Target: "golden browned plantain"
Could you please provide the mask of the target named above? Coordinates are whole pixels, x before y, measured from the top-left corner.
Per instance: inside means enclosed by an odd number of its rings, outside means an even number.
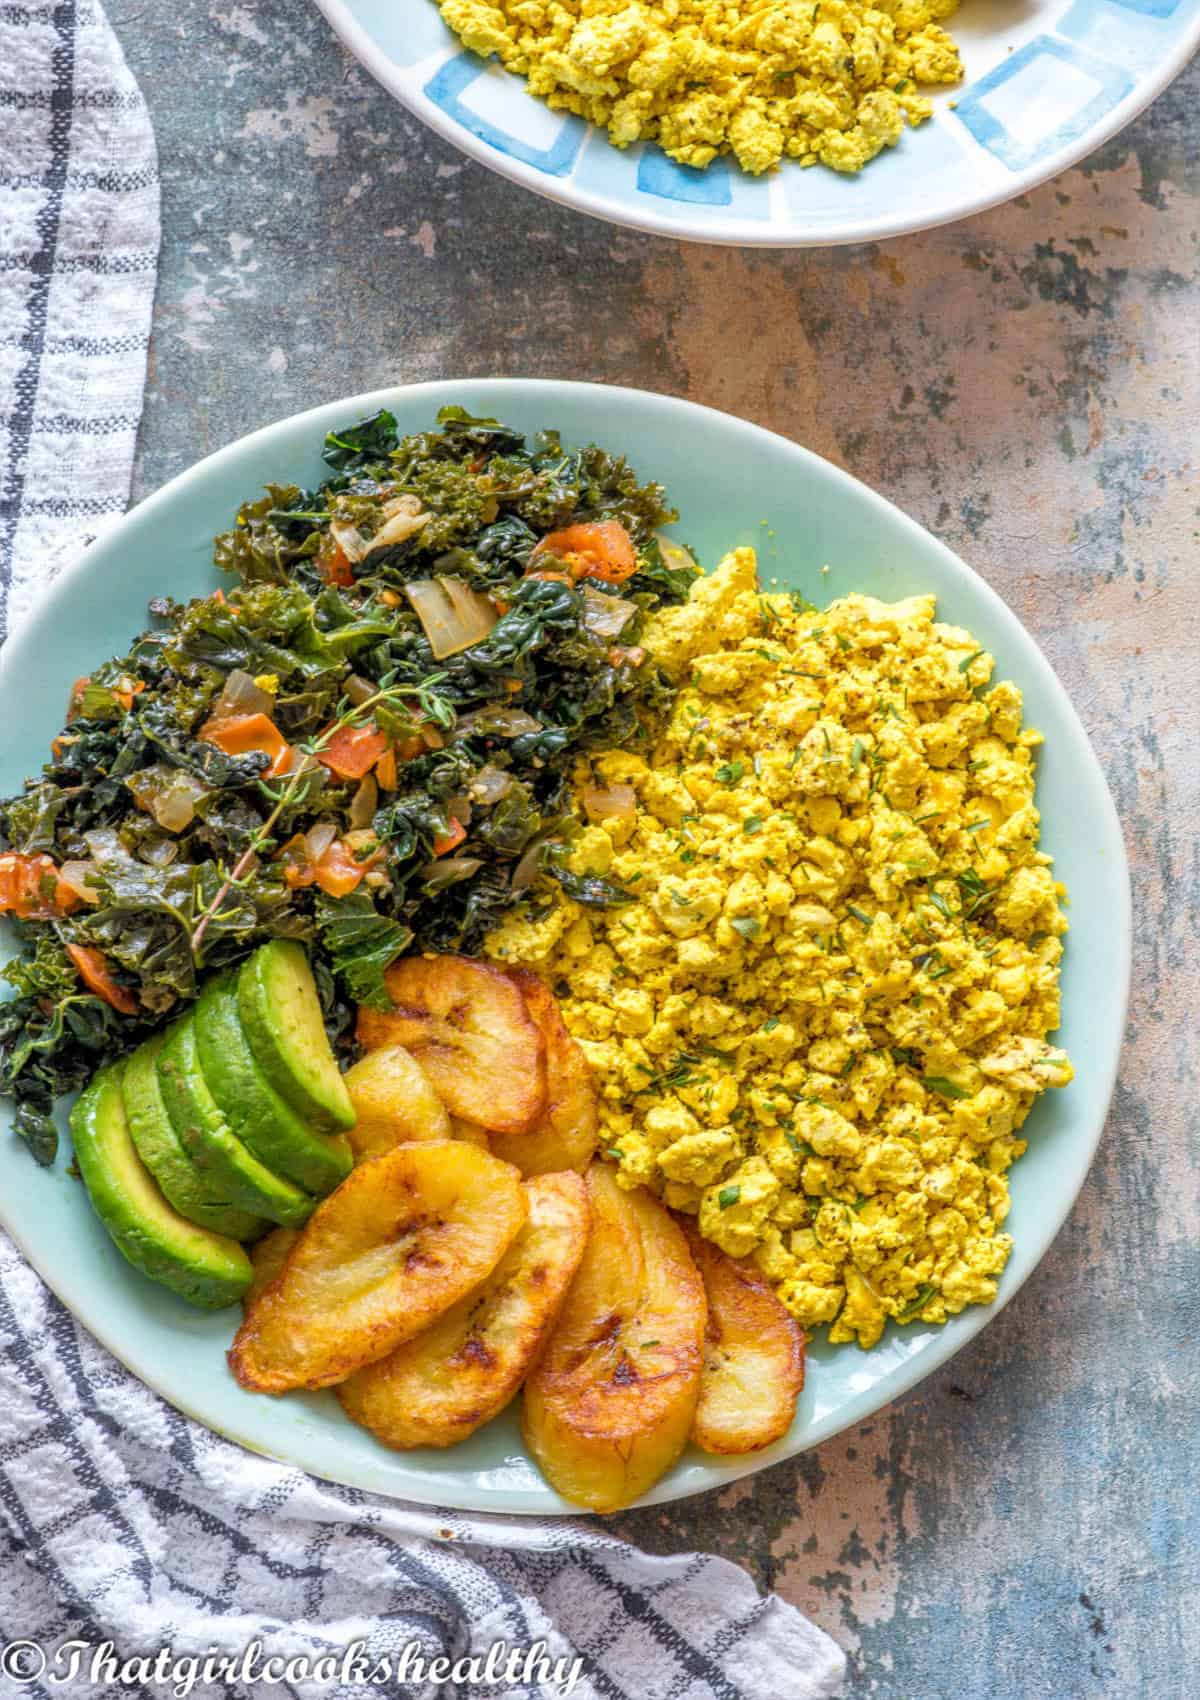
[[[689,1247],[704,1284],[708,1305],[703,1374],[690,1438],[706,1452],[738,1455],[763,1448],[781,1437],[790,1427],[804,1379],[805,1336],[800,1326],[776,1296],[768,1281],[751,1263],[733,1259],[699,1234],[693,1223],[684,1222]]]
[[[525,1222],[527,1204],[517,1171],[489,1154],[459,1141],[420,1141],[399,1146],[358,1166],[310,1216],[278,1277],[266,1288],[240,1327],[228,1358],[235,1376],[249,1390],[277,1393],[298,1387],[317,1388],[337,1383],[364,1365],[383,1357],[427,1326],[489,1275]]]
[[[300,1230],[278,1227],[256,1242],[248,1251],[253,1270],[252,1281],[242,1298],[243,1311],[248,1314],[251,1307],[280,1272],[292,1247],[299,1237]]]
[[[403,958],[386,971],[385,984],[396,1007],[386,1012],[360,1008],[357,1031],[360,1043],[369,1050],[394,1042],[405,1046],[418,1059],[449,1113],[496,1132],[517,1133],[530,1129],[545,1105],[544,1043],[517,985],[501,969],[457,955]]]
[[[563,1023],[555,997],[542,980],[530,972],[518,969],[510,971],[543,1038],[546,1062],[547,1102],[543,1114],[526,1134],[496,1134],[490,1143],[495,1154],[514,1164],[527,1176],[573,1170],[583,1173],[594,1155],[599,1124],[596,1089],[589,1063]]]
[[[343,1076],[358,1121],[347,1133],[357,1163],[400,1144],[416,1140],[452,1138],[450,1119],[432,1084],[416,1059],[400,1044],[389,1044],[370,1051]]]
[[[546,1478],[565,1498],[605,1513],[622,1508],[642,1494],[674,1463],[686,1444],[699,1392],[706,1313],[703,1286],[680,1227],[648,1190],[623,1191],[609,1167],[594,1162],[586,1175],[594,1222],[584,1257],[554,1329],[525,1386],[523,1424],[527,1445]]]
[[[346,1413],[391,1448],[447,1447],[461,1441],[499,1413],[513,1398],[560,1308],[587,1241],[590,1213],[585,1182],[575,1173],[545,1175],[524,1183],[528,1206],[527,1222],[486,1282],[427,1329],[382,1360],[357,1372],[336,1390]]]

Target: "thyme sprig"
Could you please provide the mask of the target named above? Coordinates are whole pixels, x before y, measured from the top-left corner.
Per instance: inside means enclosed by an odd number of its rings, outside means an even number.
[[[189,942],[193,958],[200,965],[200,949],[205,933],[231,892],[246,884],[259,855],[269,846],[275,826],[290,804],[296,800],[319,755],[341,731],[364,724],[379,706],[414,699],[424,719],[445,727],[454,725],[454,708],[433,688],[447,676],[437,672],[416,684],[388,683],[357,705],[342,697],[335,719],[318,735],[296,746],[301,758],[296,762],[279,791],[264,785],[264,793],[275,802],[273,808],[234,865],[195,925]]]

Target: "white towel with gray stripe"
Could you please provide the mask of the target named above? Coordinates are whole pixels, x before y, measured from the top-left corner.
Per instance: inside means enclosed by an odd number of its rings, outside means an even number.
[[[815,1700],[841,1692],[845,1660],[832,1640],[779,1598],[763,1598],[742,1570],[712,1555],[648,1556],[583,1521],[483,1518],[406,1506],[328,1484],[244,1451],[187,1420],[132,1377],[83,1331],[0,1234],[0,1697],[191,1695],[197,1700],[275,1693],[322,1700],[469,1695],[484,1700],[576,1694],[586,1700]],[[125,508],[143,392],[159,231],[155,148],[146,109],[101,9],[79,1],[0,3],[0,635],[43,587],[61,555],[86,542]]]
[[[17,5],[0,0],[0,636],[21,613],[65,552],[87,543],[127,505],[136,433],[141,412],[159,240],[159,189],[154,139],[144,102],[102,11],[85,0],[25,0]]]

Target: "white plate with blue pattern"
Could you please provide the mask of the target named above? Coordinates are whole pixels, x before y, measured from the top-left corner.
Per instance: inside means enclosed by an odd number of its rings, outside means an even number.
[[[602,132],[527,95],[523,80],[466,50],[443,22],[433,0],[316,0],[344,44],[399,101],[464,152],[538,194],[618,224],[684,239],[751,246],[801,247],[878,240],[946,223],[1007,201],[1066,169],[1126,125],[1170,82],[1200,45],[1200,0],[968,0],[948,25],[962,50],[966,74],[962,86],[935,94],[936,115],[853,177],[789,162],[769,177],[752,178],[723,158],[704,172],[677,165],[652,143],[616,150]]]

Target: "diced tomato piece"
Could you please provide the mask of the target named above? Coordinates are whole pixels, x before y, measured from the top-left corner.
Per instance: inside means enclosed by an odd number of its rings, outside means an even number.
[[[352,565],[342,546],[331,536],[327,536],[322,545],[317,557],[317,566],[322,576],[328,584],[341,588],[351,588],[355,582]]]
[[[636,646],[632,647],[625,647],[615,646],[608,651],[608,659],[613,666],[629,665],[635,669],[644,663],[646,653],[644,648]]]
[[[433,841],[433,849],[435,857],[440,857],[447,854],[464,841],[467,835],[466,828],[456,818],[451,815],[447,833],[443,835],[436,835]]]
[[[260,752],[270,756],[270,763],[263,776],[269,778],[277,777],[288,770],[294,755],[293,749],[271,719],[263,712],[224,719],[211,719],[200,729],[199,737],[232,755]]]
[[[88,988],[121,1014],[133,1015],[138,1012],[137,1000],[128,988],[122,986],[113,978],[103,953],[94,947],[66,944],[66,950]]]
[[[620,521],[606,520],[573,525],[543,537],[532,553],[531,562],[546,553],[566,562],[575,578],[593,577],[612,583],[621,583],[633,575],[637,568],[637,557],[631,537]]]
[[[143,681],[134,679],[127,675],[123,675],[118,685],[113,689],[113,694],[118,703],[128,712],[132,709],[134,697],[145,690],[145,685]]]
[[[340,840],[334,840],[321,858],[315,869],[315,880],[322,890],[332,897],[340,897],[353,891],[361,882],[370,863],[356,861],[350,849]]]
[[[341,839],[334,839],[315,865],[308,859],[303,836],[298,834],[284,846],[279,857],[284,861],[284,879],[289,888],[297,890],[317,883],[329,896],[340,897],[355,890],[367,872],[386,854],[381,847],[377,853],[362,860],[356,859],[352,848]]]
[[[45,854],[23,854],[7,852],[0,855],[0,915],[11,914],[20,919],[42,919],[69,913],[79,905],[79,899],[70,887],[59,880],[56,864]]]
[[[335,732],[317,752],[317,759],[334,773],[346,779],[362,779],[388,750],[388,740],[372,720],[361,725],[345,725]]]
[[[442,748],[445,741],[437,727],[426,721],[421,714],[417,713],[414,718],[414,729],[408,736],[399,738],[394,745],[396,755],[402,760],[412,760],[433,750]]]
[[[68,700],[67,721],[69,725],[81,713],[83,694],[90,681],[90,675],[84,675],[77,678],[73,683]]]

